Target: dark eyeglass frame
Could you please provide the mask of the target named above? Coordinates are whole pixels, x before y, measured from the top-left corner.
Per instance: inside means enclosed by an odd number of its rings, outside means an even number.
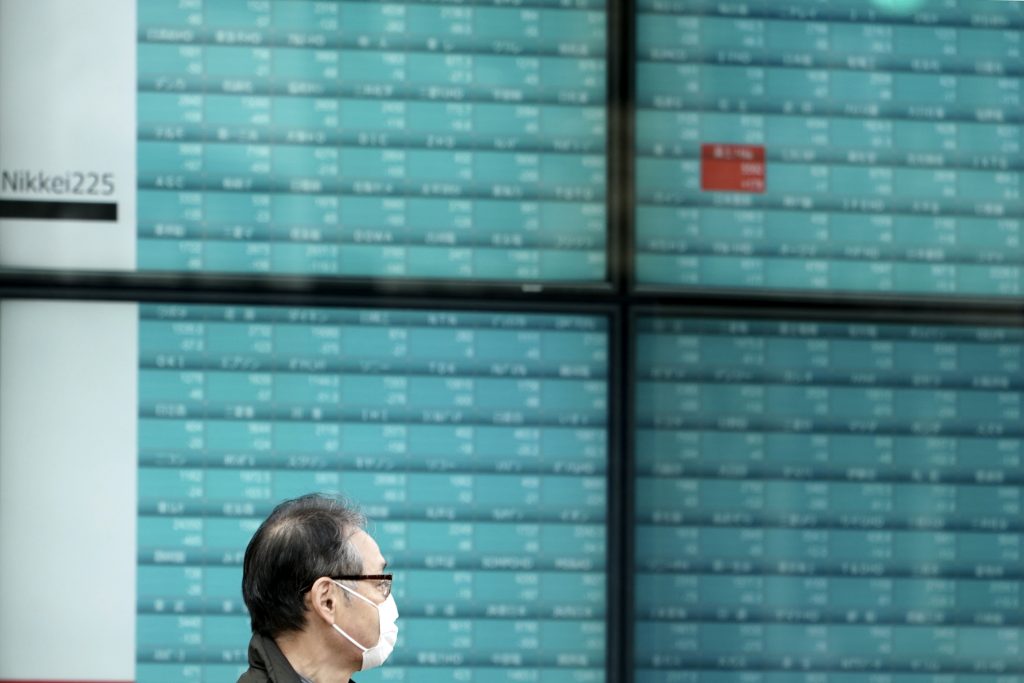
[[[352,581],[371,580],[386,582],[386,590],[383,591],[386,598],[391,592],[391,586],[393,582],[393,573],[386,573],[384,574],[354,575],[328,576],[330,579],[336,581],[348,580]],[[314,584],[311,584],[300,592],[304,593],[309,592],[312,588]]]

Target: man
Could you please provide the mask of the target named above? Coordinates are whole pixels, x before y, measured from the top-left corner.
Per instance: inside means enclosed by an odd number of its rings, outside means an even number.
[[[244,558],[242,586],[243,597],[250,614],[253,635],[248,649],[249,668],[240,678],[238,683],[345,683],[355,671],[380,666],[392,651],[397,637],[397,608],[391,594],[392,574],[384,574],[386,562],[373,538],[362,529],[366,521],[358,511],[335,499],[313,494],[280,503],[260,526],[247,547]]]

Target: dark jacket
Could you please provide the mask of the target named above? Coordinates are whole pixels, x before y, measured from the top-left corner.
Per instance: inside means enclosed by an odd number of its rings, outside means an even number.
[[[304,679],[294,670],[273,639],[254,633],[250,641],[248,652],[249,669],[238,679],[238,683],[303,683]],[[356,683],[350,679],[349,683]]]
[[[248,652],[249,669],[239,678],[238,683],[302,683],[302,679],[294,670],[273,639],[254,633],[250,641]]]

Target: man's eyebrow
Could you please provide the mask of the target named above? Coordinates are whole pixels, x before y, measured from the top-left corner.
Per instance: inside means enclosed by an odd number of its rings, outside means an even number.
[[[384,560],[382,565],[381,566],[381,571],[382,571],[387,568],[388,564],[388,560]]]

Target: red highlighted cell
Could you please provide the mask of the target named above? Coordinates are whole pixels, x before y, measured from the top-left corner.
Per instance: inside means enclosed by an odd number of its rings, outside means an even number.
[[[763,193],[766,189],[765,147],[756,145],[705,144],[701,145],[701,190],[706,191],[715,191]]]

